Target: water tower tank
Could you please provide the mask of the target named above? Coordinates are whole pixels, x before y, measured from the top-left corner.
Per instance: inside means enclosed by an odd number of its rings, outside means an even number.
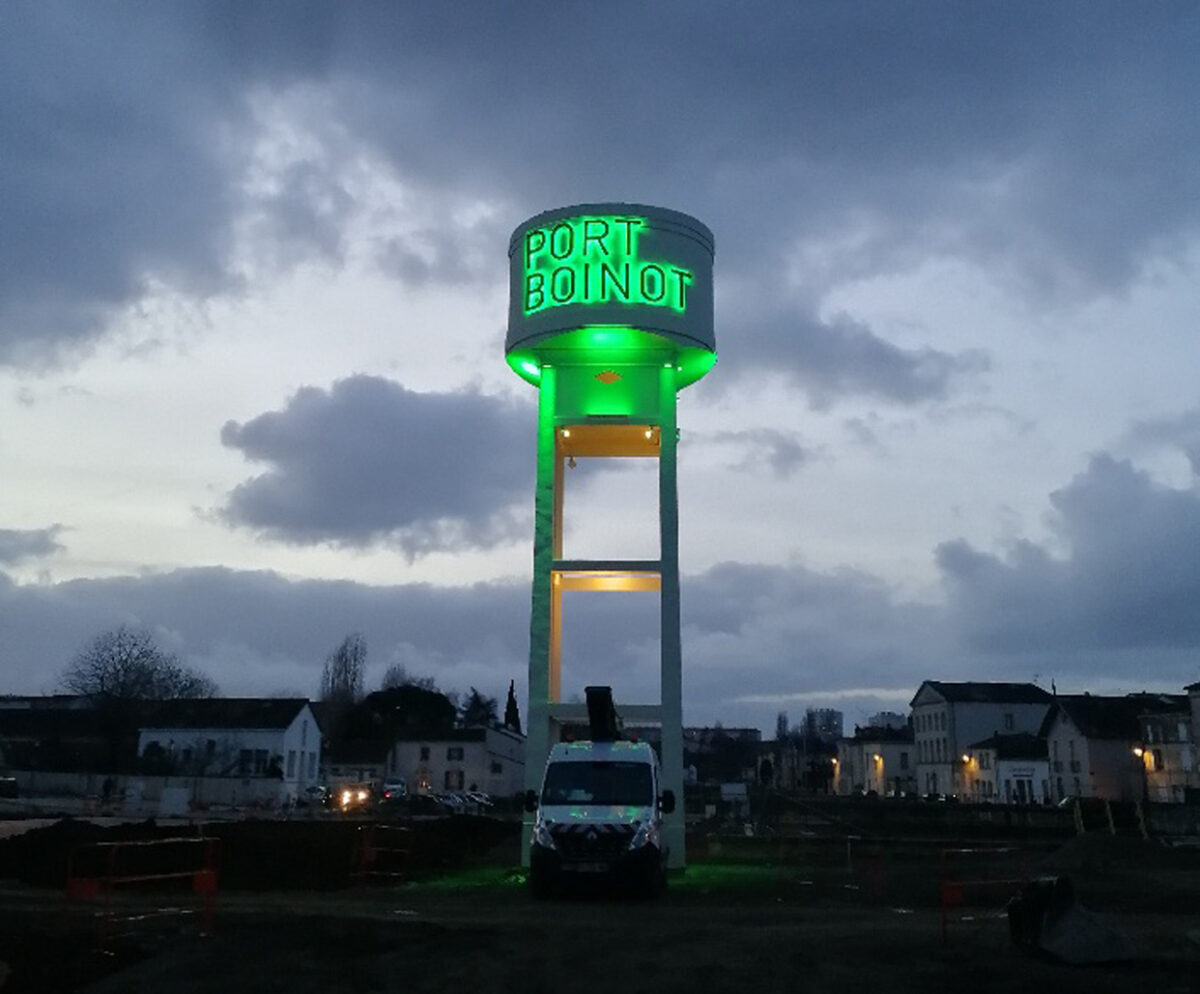
[[[590,370],[586,379],[623,377],[634,367],[655,367],[669,362],[677,368],[677,386],[686,386],[702,377],[716,361],[712,291],[713,237],[709,229],[695,218],[673,210],[637,204],[609,203],[579,205],[542,212],[517,227],[510,240],[510,308],[505,350],[509,366],[530,384],[539,385],[542,365]]]

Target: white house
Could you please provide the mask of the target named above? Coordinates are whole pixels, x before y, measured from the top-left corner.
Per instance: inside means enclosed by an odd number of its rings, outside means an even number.
[[[911,703],[917,763],[918,791],[929,794],[963,795],[967,793],[967,776],[962,758],[969,745],[994,734],[1037,733],[1053,700],[1051,694],[1030,683],[949,682],[928,680],[923,682]]]
[[[286,793],[294,796],[301,789],[317,782],[321,759],[321,731],[307,699],[256,699],[210,698],[155,702],[147,711],[139,727],[138,754],[148,768],[158,764],[164,773],[200,777],[279,778]]]
[[[1120,697],[1084,694],[1057,696],[1040,732],[1048,744],[1054,800],[1070,796],[1085,798],[1094,797],[1115,801],[1140,801],[1150,798],[1147,774],[1145,723],[1148,716],[1183,714],[1188,710],[1188,699],[1182,695],[1152,694],[1133,694]]]
[[[962,800],[981,803],[1023,804],[1048,803],[1052,798],[1046,740],[1029,733],[997,734],[969,746],[963,756],[965,789]]]
[[[403,776],[412,793],[438,793],[443,791],[478,790],[499,798],[515,796],[524,790],[525,736],[507,727],[477,726],[443,732],[435,737],[403,739],[393,742],[387,762],[387,774]]]
[[[879,796],[897,796],[916,791],[916,766],[912,728],[906,725],[900,728],[871,726],[864,728],[855,727],[855,736],[840,738],[837,743],[837,756],[834,766],[834,793],[842,795],[873,792]]]

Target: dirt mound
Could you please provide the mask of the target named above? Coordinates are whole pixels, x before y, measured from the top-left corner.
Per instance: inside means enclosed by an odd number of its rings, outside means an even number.
[[[1200,870],[1200,850],[1169,846],[1159,841],[1099,832],[1088,832],[1074,837],[1042,860],[1038,869],[1048,873],[1112,871],[1125,869],[1162,870]]]

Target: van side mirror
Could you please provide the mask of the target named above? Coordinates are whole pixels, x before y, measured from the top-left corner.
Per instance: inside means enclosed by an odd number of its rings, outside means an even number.
[[[538,796],[537,792],[531,789],[524,792],[524,810],[531,813],[536,812],[538,807]]]
[[[665,814],[671,814],[675,809],[676,802],[673,790],[667,789],[662,792],[660,803],[661,811]]]

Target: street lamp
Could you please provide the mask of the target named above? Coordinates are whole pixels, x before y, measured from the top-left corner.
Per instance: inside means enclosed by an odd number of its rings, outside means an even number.
[[[1152,755],[1149,749],[1144,746],[1139,744],[1134,746],[1132,750],[1133,755],[1138,758],[1142,773],[1143,797],[1143,803],[1149,803],[1149,773],[1152,762]]]

